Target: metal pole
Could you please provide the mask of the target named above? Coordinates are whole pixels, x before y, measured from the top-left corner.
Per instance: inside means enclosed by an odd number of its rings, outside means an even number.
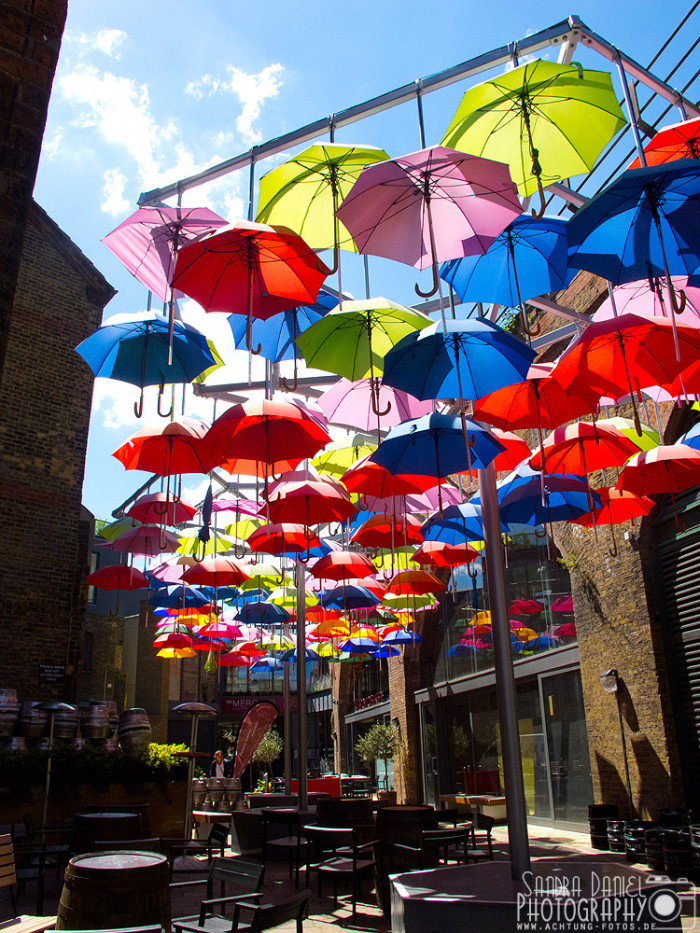
[[[296,614],[297,636],[297,686],[299,731],[298,762],[298,805],[300,809],[308,809],[307,781],[308,749],[306,679],[305,608],[305,568],[303,562],[297,558],[296,567]]]
[[[616,50],[615,58],[614,58],[619,74],[622,85],[625,101],[638,155],[642,166],[646,166],[646,159],[638,125],[636,112],[633,105],[627,81],[627,76],[623,65],[620,51]]]
[[[503,546],[500,527],[495,472],[492,463],[477,472],[481,491],[482,515],[485,543],[484,549],[494,645],[496,682],[500,725],[511,869],[512,878],[519,881],[530,868],[524,787],[509,625],[505,591]]]
[[[284,699],[283,708],[284,750],[284,770],[285,792],[288,796],[291,792],[291,722],[290,699],[290,665],[284,662],[283,677],[283,695]],[[285,636],[289,637],[289,623],[284,623],[283,630]]]
[[[42,828],[45,829],[47,824],[48,806],[49,797],[52,759],[52,751],[54,731],[55,715],[55,710],[49,709],[48,714],[50,718],[48,753],[46,773],[45,789],[42,822]]]
[[[623,717],[620,701],[619,686],[615,692],[623,755],[629,811],[631,819],[635,819],[635,810],[633,800],[627,751],[626,738]]]
[[[191,722],[190,747],[190,756],[188,759],[188,769],[186,795],[185,826],[184,831],[184,838],[189,841],[191,837],[192,829],[192,799],[194,768],[194,759],[193,755],[196,750],[196,746],[198,726],[198,714],[193,712]]]

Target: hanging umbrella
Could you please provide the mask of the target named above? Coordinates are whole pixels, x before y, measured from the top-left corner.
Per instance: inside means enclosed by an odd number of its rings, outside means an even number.
[[[353,437],[351,445],[342,447],[334,446],[315,457],[311,464],[321,475],[328,475],[338,478],[343,478],[346,471],[363,460],[376,449],[376,444],[371,442],[370,438],[363,434],[358,434]]]
[[[186,583],[194,585],[205,585],[217,588],[221,586],[236,586],[249,578],[247,574],[234,558],[227,557],[206,558],[196,565],[188,568],[183,574],[183,579]]]
[[[206,443],[213,464],[231,464],[233,469],[239,459],[252,464],[260,464],[266,477],[277,470],[293,469],[302,460],[312,456],[328,443],[330,436],[308,410],[295,402],[263,399],[248,401],[231,407],[215,420],[207,434]]]
[[[136,527],[142,523],[130,517],[123,517],[112,522],[100,526],[96,532],[99,536],[107,541],[112,541],[117,537],[126,529]]]
[[[307,527],[300,524],[284,522],[286,523],[270,523],[263,526],[252,533],[248,539],[248,544],[254,553],[266,553],[278,555],[293,554],[300,554],[320,544],[318,537]]]
[[[630,440],[638,449],[645,450],[658,446],[660,442],[659,434],[646,424],[640,424],[642,433],[639,435],[632,419],[615,416],[615,417],[597,420],[596,425],[604,428],[611,427],[616,429]]]
[[[480,504],[468,502],[458,505],[451,505],[444,509],[442,515],[438,514],[428,519],[423,525],[421,530],[426,541],[440,541],[450,545],[458,545],[473,541],[484,540],[481,508]],[[506,526],[501,522],[501,531],[507,531]]]
[[[429,513],[439,509],[438,492],[437,484],[421,493],[404,493],[393,496],[378,497],[368,494],[363,494],[363,501],[366,508],[372,512],[397,512],[401,514]],[[440,484],[440,497],[443,507],[461,503],[464,498],[460,490],[456,487]],[[421,477],[411,477],[411,480],[421,479],[427,482],[429,478]],[[404,477],[396,477],[397,480]]]
[[[264,223],[282,224],[297,232],[314,248],[334,248],[334,265],[331,273],[338,270],[338,248],[355,249],[350,236],[335,215],[340,204],[347,195],[365,166],[388,159],[388,155],[384,150],[369,146],[349,146],[332,143],[315,144],[261,177],[257,221]]]
[[[611,526],[612,546],[610,550],[611,556],[617,556],[617,547],[612,526],[627,521],[632,521],[636,518],[648,514],[654,506],[654,501],[647,496],[643,496],[627,491],[615,488],[601,487],[596,490],[602,504],[599,508],[585,514],[574,520],[574,523],[587,527],[606,524]],[[556,611],[565,611],[558,607]],[[554,603],[550,608],[555,609]]]
[[[616,286],[591,317],[594,322],[608,320],[626,313],[631,313],[643,317],[670,317],[672,310],[668,301],[668,294],[662,279],[654,277],[641,281],[633,281]],[[682,291],[686,298],[685,312],[681,321],[687,326],[700,327],[700,288],[688,286],[688,277],[675,275],[671,277],[672,287],[678,292]]]
[[[375,573],[375,567],[364,554],[354,551],[336,551],[328,554],[318,560],[309,568],[310,572],[315,578],[325,580],[344,581],[371,576]]]
[[[421,270],[433,266],[433,288],[425,293],[416,286],[416,291],[422,298],[434,294],[439,286],[437,264],[446,260],[485,251],[509,222],[522,212],[522,208],[508,170],[504,163],[474,157],[439,145],[365,168],[336,214],[350,232],[360,252],[376,255],[406,263]]]
[[[420,521],[410,514],[404,517],[396,515],[392,517],[383,515],[373,515],[361,524],[351,536],[350,541],[369,548],[382,548],[403,547],[421,542],[422,538]]]
[[[269,496],[267,508],[271,521],[297,522],[307,526],[334,521],[344,522],[358,511],[351,501],[345,488],[341,483],[328,480],[309,481],[281,482]]]
[[[553,182],[591,171],[604,147],[626,124],[608,73],[582,69],[579,64],[565,65],[538,59],[469,89],[465,94],[442,140],[443,145],[507,162],[513,179],[523,197],[541,192],[541,214],[545,208],[542,188]]]
[[[164,417],[169,417],[172,412],[161,412],[161,397],[166,384],[189,383],[201,374],[217,368],[221,363],[204,334],[181,321],[174,322],[172,341],[170,345],[168,319],[155,312],[147,311],[139,314],[117,314],[110,317],[93,333],[76,347],[76,351],[88,364],[95,376],[117,380],[137,386],[141,391],[139,402],[134,405],[135,416],[140,418],[143,411],[144,387],[151,385],[159,385],[158,411]]]
[[[524,460],[530,456],[531,452],[527,443],[518,435],[510,431],[504,431],[498,428],[491,428],[492,435],[503,445],[504,449],[493,461],[495,472],[509,471],[514,469]]]
[[[700,450],[700,423],[697,423],[675,442],[677,444],[682,444],[690,447],[696,450]]]
[[[411,560],[421,564],[429,564],[436,567],[450,567],[463,565],[474,561],[479,555],[475,549],[465,542],[457,545],[450,545],[442,541],[425,540],[410,558]]]
[[[535,599],[517,599],[512,601],[508,610],[511,615],[523,615],[538,614],[544,610],[545,606]]]
[[[257,516],[259,512],[259,504],[257,500],[238,498],[231,498],[222,496],[214,500],[212,504],[212,512],[227,511],[234,511],[236,515]]]
[[[445,587],[445,583],[427,571],[421,570],[403,570],[394,574],[388,585],[387,593],[395,595],[423,595],[440,592]]]
[[[237,611],[236,617],[242,624],[259,626],[277,624],[275,625],[287,624],[290,620],[290,614],[281,606],[265,601],[260,601],[246,604]]]
[[[378,409],[385,412],[381,422],[384,428],[391,427],[405,420],[422,416],[432,410],[431,400],[419,401],[413,394],[382,384],[375,397],[371,382],[367,379],[362,379],[355,382],[342,378],[317,400],[330,423],[355,428],[365,431],[370,431],[377,427],[377,417],[372,404],[374,398]]]
[[[547,475],[543,477],[535,472],[531,477],[521,477],[522,482],[507,484],[498,489],[499,512],[502,522],[507,525],[518,524],[536,526],[574,519],[588,511],[592,503],[596,508],[600,506],[600,500],[595,491],[591,491],[580,478]],[[541,492],[544,487],[544,498]]]
[[[548,473],[560,473],[584,476],[591,472],[609,467],[620,466],[640,448],[614,426],[587,422],[577,422],[570,425],[556,428],[545,441],[543,447],[530,457],[530,466],[535,470],[544,470]]]
[[[170,287],[176,253],[182,245],[195,237],[227,224],[226,220],[207,208],[161,207],[141,207],[106,236],[101,241],[143,285],[164,302],[168,302],[171,296]]]
[[[132,529],[128,529],[110,543],[102,546],[109,549],[149,557],[154,557],[161,553],[168,552],[174,552],[178,550],[179,544],[177,537],[160,526],[144,524]]]
[[[573,602],[573,598],[571,594],[568,595],[560,597],[553,601],[550,607],[551,611],[568,612],[574,612]]]
[[[202,607],[209,604],[210,598],[210,590],[192,587],[179,583],[159,588],[149,599],[149,603],[155,607],[181,608],[186,606],[195,607]]]
[[[383,370],[383,359],[389,349],[407,334],[429,325],[432,321],[425,315],[383,298],[345,301],[309,328],[296,340],[308,365],[354,380],[369,378],[374,395],[371,408],[376,416],[388,413],[379,407],[377,395],[379,391],[378,378]]]
[[[195,557],[198,561],[202,556],[207,557],[218,554],[227,552],[236,547],[236,541],[231,537],[218,533],[212,536],[206,541],[202,541],[198,534],[183,535],[178,538],[179,545],[178,550],[183,555],[189,555]]]
[[[168,499],[165,493],[157,492],[141,496],[131,505],[125,514],[143,523],[155,522],[165,525],[175,525],[191,520],[197,511],[194,507],[180,500],[176,502]]]
[[[700,201],[700,161],[685,159],[653,167],[628,170],[583,206],[568,223],[569,262],[573,267],[593,272],[616,284],[662,276],[666,284],[670,307],[676,312],[681,310],[671,280],[671,275],[691,275],[700,270],[700,231],[696,222]]]
[[[621,473],[616,488],[620,490],[632,492],[640,496],[668,493],[673,495],[700,484],[700,452],[682,444],[663,445],[647,451],[641,451],[628,461]]]
[[[440,277],[454,289],[462,301],[495,302],[510,308],[519,308],[524,332],[529,333],[524,302],[528,299],[564,289],[569,285],[575,274],[568,266],[566,222],[560,218],[548,217],[535,218],[524,215],[513,220],[482,255],[472,255],[449,261],[440,268]]]
[[[410,493],[419,493],[431,488],[437,484],[436,478],[413,473],[394,475],[371,459],[373,452],[364,457],[344,473],[342,479],[343,483],[350,493],[392,498],[392,511],[396,511],[396,497]]]
[[[324,608],[337,609],[344,612],[352,610],[375,607],[380,601],[378,597],[365,587],[357,584],[345,584],[329,590],[322,594],[320,602]]]
[[[148,579],[140,571],[133,567],[128,567],[120,564],[117,564],[96,569],[86,577],[86,584],[100,589],[133,591],[142,588],[148,588],[149,584]]]
[[[294,359],[294,383],[289,387],[284,377],[281,381],[283,389],[294,392],[298,389],[297,372],[298,350],[296,343],[296,337],[337,305],[337,298],[321,289],[314,303],[298,306],[276,314],[264,320],[257,318],[253,320],[251,330],[251,343],[260,346],[260,353],[264,358],[274,362]],[[227,319],[237,348],[244,349],[246,342],[247,320],[238,315],[230,315]]]
[[[322,283],[329,271],[313,251],[297,234],[285,229],[240,220],[181,248],[178,254],[172,284],[194,299],[208,312],[247,314],[246,346],[252,350],[251,333],[253,317],[264,319],[294,306],[315,302]]]
[[[685,366],[697,359],[700,354],[700,334],[696,329],[676,324],[663,318],[649,319],[630,314],[625,314],[611,320],[591,324],[561,356],[550,378],[554,379],[567,391],[585,391],[587,387],[615,398],[631,395],[634,411],[634,423],[641,434],[641,425],[633,395],[646,387],[671,382]],[[675,353],[676,347],[679,351],[680,362]]]
[[[653,166],[680,159],[700,159],[700,117],[662,127],[644,147],[645,160],[646,166]],[[629,166],[630,169],[641,168],[641,162],[638,156]]]

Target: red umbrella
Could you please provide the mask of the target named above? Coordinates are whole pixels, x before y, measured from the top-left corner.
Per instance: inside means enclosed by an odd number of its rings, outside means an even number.
[[[700,159],[700,117],[661,128],[644,148],[646,166],[657,165],[676,160],[689,158]],[[629,168],[641,168],[641,163],[639,157],[630,164]]]
[[[468,544],[451,545],[440,541],[424,541],[409,559],[420,564],[428,564],[438,567],[449,567],[458,566],[469,563],[477,559],[479,552]]]
[[[194,299],[208,312],[248,314],[247,345],[250,350],[252,317],[266,319],[291,307],[315,303],[321,285],[330,271],[302,238],[288,229],[241,220],[211,234],[205,235],[185,246],[178,252],[172,284]]]
[[[525,459],[530,456],[531,451],[527,443],[520,437],[511,431],[502,430],[494,426],[491,433],[503,445],[504,450],[496,456],[493,462],[494,467],[496,471],[509,471],[514,469]]]
[[[133,434],[127,441],[112,454],[128,469],[137,469],[163,476],[185,473],[207,473],[211,465],[208,458],[208,446],[203,443],[208,427],[206,423],[198,419],[183,417],[161,425],[146,427]]]
[[[174,552],[178,550],[179,544],[177,536],[157,525],[141,525],[124,532],[108,545],[103,546],[109,549],[150,557],[154,557],[163,552]]]
[[[556,637],[576,637],[577,633],[575,623],[571,622],[567,622],[555,628],[552,633]]]
[[[376,568],[365,555],[358,552],[346,551],[333,551],[317,560],[309,571],[315,578],[338,581],[347,581],[353,579],[362,579],[375,574]]]
[[[317,536],[306,527],[296,523],[269,523],[255,530],[247,539],[249,545],[254,554],[259,552],[277,555],[301,553],[311,548],[320,546],[320,542]]]
[[[662,318],[650,319],[631,314],[624,314],[615,318],[590,324],[580,337],[562,355],[551,376],[567,391],[577,392],[588,386],[600,394],[618,398],[629,395],[633,398],[635,424],[641,434],[641,429],[634,398],[644,387],[668,384],[687,366],[700,356],[700,334],[697,329],[678,324],[669,320]],[[678,353],[676,353],[675,335],[677,335]]]
[[[218,666],[223,667],[244,667],[249,668],[254,661],[254,658],[243,654],[235,648],[230,651],[219,655],[217,659]]]
[[[191,637],[180,633],[164,633],[156,637],[153,642],[152,647],[160,649],[169,648],[173,649],[192,648],[193,644]]]
[[[332,521],[341,522],[350,518],[357,510],[351,501],[345,487],[339,483],[326,480],[302,480],[279,483],[269,497],[267,508],[271,521],[297,522],[308,526]]]
[[[413,544],[419,544],[423,539],[420,520],[410,515],[404,517],[396,516],[392,518],[381,513],[370,517],[355,531],[350,540],[365,547],[374,548],[382,548],[403,547]]]
[[[278,470],[292,469],[304,459],[312,457],[330,441],[330,436],[308,410],[295,403],[287,401],[262,399],[249,401],[232,407],[222,414],[212,425],[207,434],[206,443],[213,465],[219,465],[242,458],[246,461],[265,464],[266,476]]]
[[[609,467],[621,465],[640,449],[637,445],[616,428],[588,422],[576,422],[576,423],[556,428],[546,440],[541,448],[533,454],[530,460],[531,467],[536,470],[544,470],[548,473],[561,473],[577,475],[585,475],[590,472]]]
[[[149,582],[145,575],[135,568],[118,564],[97,569],[88,575],[86,583],[104,590],[120,590],[131,591],[143,588],[148,588]]]
[[[573,612],[573,598],[571,594],[556,598],[550,606],[550,611],[563,612]],[[558,635],[557,631],[553,634]]]
[[[425,595],[438,592],[445,588],[445,584],[434,575],[424,570],[401,570],[394,574],[387,588],[387,592],[397,595]]]
[[[600,524],[606,524],[611,526],[612,546],[610,550],[611,556],[617,556],[617,547],[612,526],[627,521],[633,521],[637,517],[647,515],[654,505],[654,501],[647,496],[638,495],[629,491],[608,487],[603,487],[596,490],[603,504],[598,508],[579,517],[572,522],[587,527],[596,526]]]
[[[226,586],[236,586],[250,578],[233,558],[217,556],[217,557],[206,558],[194,566],[187,568],[182,577],[183,581],[191,585],[211,586],[215,588]]]
[[[660,446],[647,451],[641,451],[629,460],[620,475],[616,489],[631,492],[641,496],[667,493],[676,494],[700,484],[700,452],[684,444]]]
[[[196,508],[182,501],[169,501],[166,492],[156,492],[139,497],[127,511],[125,514],[144,523],[150,522],[165,525],[175,525],[191,520],[197,512]]]
[[[394,475],[380,465],[369,460],[369,454],[358,461],[343,474],[342,481],[349,492],[381,498],[423,492],[437,485],[436,477],[402,474]]]
[[[514,615],[523,615],[538,614],[544,610],[544,605],[534,599],[517,599],[510,603],[509,614]]]

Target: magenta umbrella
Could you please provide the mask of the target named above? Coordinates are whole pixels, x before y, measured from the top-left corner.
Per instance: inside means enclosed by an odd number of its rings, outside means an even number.
[[[102,546],[107,549],[125,552],[150,557],[154,557],[161,553],[178,551],[179,543],[177,536],[157,525],[144,525],[129,529],[120,535],[113,541]]]
[[[669,317],[673,313],[668,304],[668,293],[664,283],[657,279],[646,279],[615,286],[612,297],[606,298],[592,317],[593,322],[605,321],[625,313],[631,313],[647,317]],[[686,325],[700,328],[700,288],[688,287],[686,276],[673,276],[670,281],[676,291],[685,295],[685,313],[681,320]]]
[[[445,260],[484,253],[508,224],[522,213],[522,207],[507,165],[439,146],[435,146],[392,160],[366,166],[336,213],[351,235],[359,251],[403,262],[422,270],[433,265],[433,289],[426,293],[416,287],[416,292],[423,297],[435,294],[439,285],[437,264]]]
[[[362,379],[355,382],[342,378],[316,401],[330,423],[367,431],[373,430],[378,424],[377,410],[382,412],[381,421],[382,427],[393,427],[402,421],[417,418],[432,411],[432,400],[420,401],[410,394],[386,385],[381,385],[373,407],[372,398],[373,391],[370,379]]]
[[[369,496],[365,496],[362,501],[367,510],[373,512],[423,513],[434,512],[439,508],[439,500],[441,499],[443,508],[449,505],[460,504],[463,500],[463,496],[458,488],[442,484],[440,488],[440,495],[438,495],[438,485],[422,493],[408,494],[381,498]]]
[[[226,220],[207,208],[144,207],[139,209],[103,238],[102,242],[142,284],[164,302],[168,302],[171,296],[170,286],[177,249],[184,243],[203,233],[227,224]]]

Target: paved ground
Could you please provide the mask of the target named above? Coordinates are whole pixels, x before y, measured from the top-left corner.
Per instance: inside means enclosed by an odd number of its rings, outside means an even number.
[[[312,893],[310,918],[304,924],[305,933],[328,933],[333,927],[372,933],[388,933],[390,925],[376,905],[376,899],[368,881],[363,886],[362,903],[358,903],[357,918],[352,922],[349,895],[340,895],[337,909],[333,909],[330,885],[326,896],[319,900],[314,886]],[[532,859],[557,857],[584,860],[624,862],[624,856],[611,853],[599,852],[591,848],[588,834],[531,826],[529,836]],[[294,884],[288,880],[286,862],[268,862],[264,892],[270,900],[279,900],[294,893]],[[199,894],[195,889],[187,894],[179,893],[172,899],[172,916],[176,917],[196,913],[199,906]],[[62,875],[52,871],[47,879],[47,890],[44,914],[56,914],[62,886]],[[178,880],[205,876],[206,863],[189,858],[179,862]],[[495,858],[508,859],[507,831],[504,826],[494,829]],[[30,885],[19,904],[22,913],[35,913],[35,889]],[[9,904],[4,894],[0,894],[0,917],[9,916]],[[295,933],[294,922],[279,927],[280,933]],[[689,921],[683,928],[690,930],[694,928]]]

